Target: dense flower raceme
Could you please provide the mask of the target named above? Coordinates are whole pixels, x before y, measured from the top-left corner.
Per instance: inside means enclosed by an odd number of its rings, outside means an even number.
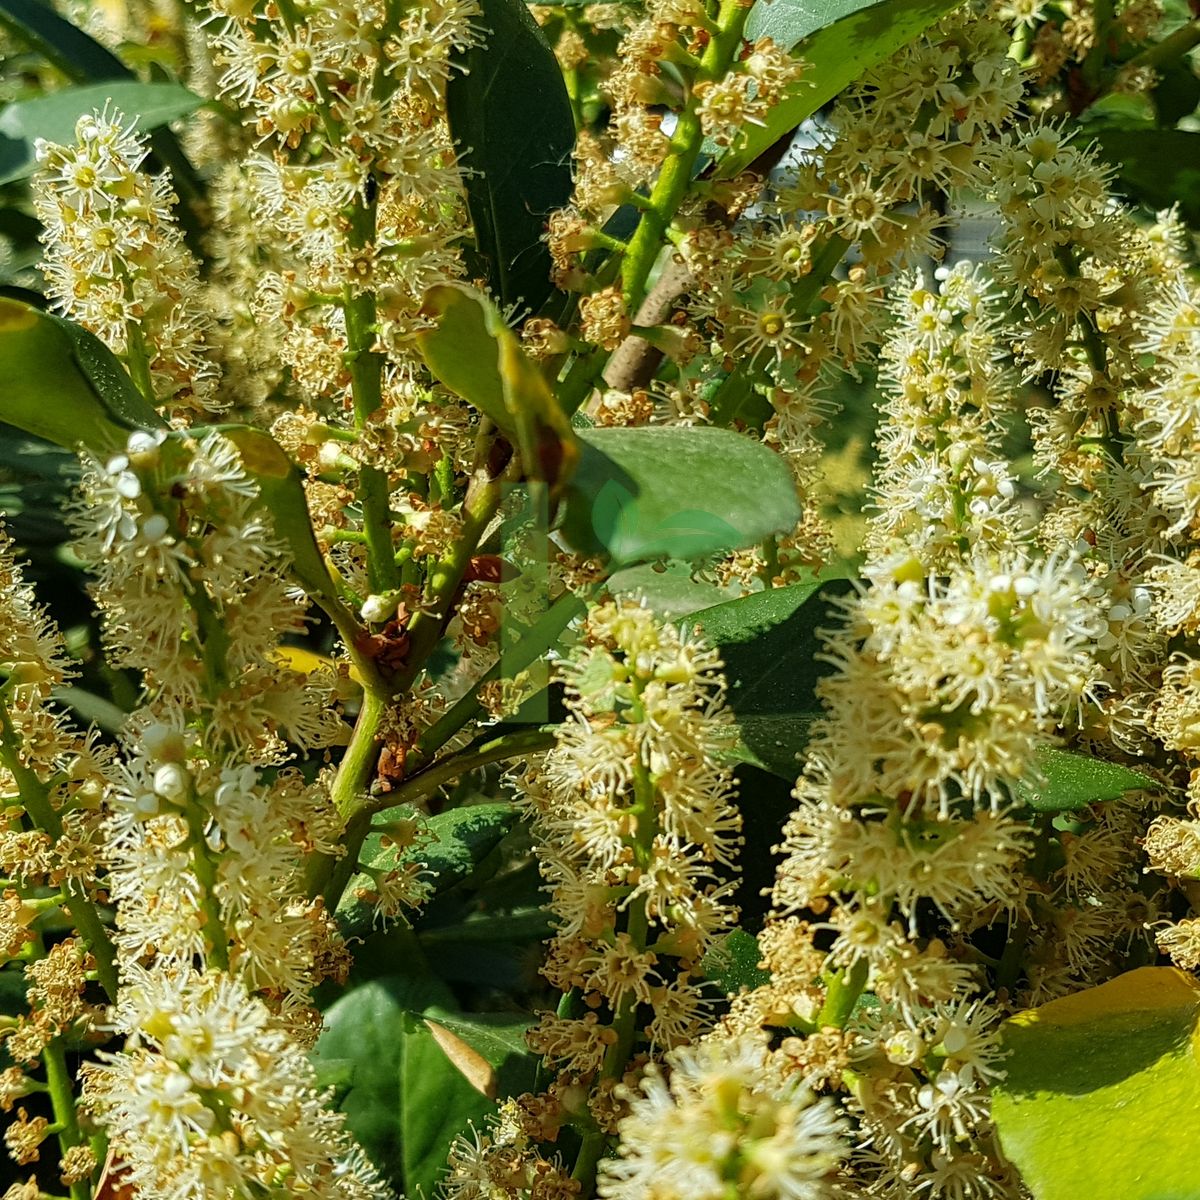
[[[390,1194],[346,1133],[342,1116],[330,1111],[305,1054],[239,980],[212,970],[200,973],[182,967],[129,973],[122,991],[115,1024],[131,1038],[125,1050],[86,1067],[82,1102],[97,1115],[138,1194],[196,1200],[217,1195],[251,1197],[270,1190],[286,1194],[381,1200]]]
[[[214,366],[206,350],[206,331],[212,319],[201,294],[197,263],[185,245],[171,210],[177,201],[166,175],[151,176],[143,169],[148,140],[120,112],[108,109],[79,119],[74,145],[60,146],[39,141],[40,185],[35,191],[38,215],[45,229],[47,293],[65,313],[101,337],[114,350],[122,354],[160,403],[175,411],[204,410],[216,406]]]

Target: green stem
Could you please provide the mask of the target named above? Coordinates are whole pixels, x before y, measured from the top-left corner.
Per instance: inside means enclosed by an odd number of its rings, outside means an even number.
[[[792,288],[791,295],[797,311],[806,315],[811,315],[814,304],[836,268],[850,248],[852,242],[837,234],[830,234],[812,258],[810,272]]]
[[[1115,24],[1115,7],[1114,0],[1093,0],[1092,7],[1094,29],[1093,33],[1094,41],[1084,60],[1082,71],[1085,82],[1095,87],[1099,82],[1108,53],[1108,38]]]
[[[216,892],[218,879],[216,866],[205,839],[204,821],[205,813],[193,795],[188,801],[186,817],[191,845],[193,870],[202,889],[201,907],[205,918],[205,936],[209,946],[212,963],[220,970],[227,971],[229,967],[229,937],[224,925]]]
[[[563,77],[572,113],[576,133],[583,128],[584,120],[581,99],[580,76],[577,68],[572,67],[563,71]]]
[[[573,619],[586,611],[586,600],[575,593],[567,593],[554,602],[523,638],[510,648],[502,651],[500,660],[484,674],[474,686],[420,736],[409,759],[411,766],[418,767],[431,758],[439,749],[482,711],[478,696],[481,686],[500,678],[515,676],[541,658],[559,642],[563,632]]]
[[[327,855],[314,855],[309,861],[306,879],[310,896],[324,895],[335,904],[351,874],[370,824],[370,788],[380,749],[379,731],[388,706],[386,698],[366,693],[350,744],[338,768],[333,787],[333,800],[345,822],[342,839],[344,854],[340,860]],[[501,493],[496,481],[486,481],[465,501],[466,517],[461,534],[429,572],[427,600],[409,625],[410,646],[406,668],[390,683],[391,696],[406,694],[418,677],[452,615],[450,605],[478,543],[500,503]]]
[[[382,407],[382,380],[383,356],[375,350],[376,302],[373,292],[353,296],[347,287],[344,304],[347,339],[346,358],[351,378],[355,427],[360,430],[367,427]],[[368,548],[368,573],[372,589],[377,593],[395,590],[401,581],[394,559],[387,473],[378,467],[363,465],[359,471],[359,493]],[[368,247],[375,238],[376,214],[374,205],[355,204],[352,222],[352,245]]]
[[[574,414],[587,398],[591,391],[594,382],[602,370],[609,357],[608,351],[601,349],[576,357],[562,382],[558,385],[557,396],[560,406],[568,416]]]
[[[1196,19],[1184,25],[1159,42],[1131,58],[1122,66],[1122,70],[1145,67],[1153,69],[1168,64],[1181,57],[1200,43],[1200,19]]]
[[[866,958],[858,958],[848,969],[836,973],[828,979],[825,1003],[816,1019],[817,1029],[828,1027],[844,1028],[868,981],[869,967]]]
[[[12,775],[19,791],[21,805],[32,822],[56,841],[62,836],[62,822],[49,797],[49,790],[20,759],[20,741],[12,724],[6,705],[0,700],[0,760]],[[95,906],[77,881],[67,881],[63,886],[66,907],[79,933],[97,963],[98,977],[111,1002],[117,1001],[118,979],[115,949]]]
[[[441,760],[411,776],[384,796],[374,797],[366,807],[370,814],[405,803],[417,803],[429,797],[442,786],[479,767],[547,750],[554,744],[555,739],[553,731],[536,728],[506,735],[484,743],[476,748]]]
[[[149,358],[141,328],[137,321],[131,319],[126,322],[126,344],[125,363],[131,378],[138,390],[150,405],[156,407],[158,402],[154,389],[149,364]]]
[[[645,764],[640,761],[635,762],[633,771],[634,801],[631,811],[636,821],[633,847],[634,859],[643,868],[648,864],[658,826],[656,787]],[[637,1031],[636,1023],[638,1000],[631,991],[621,999],[611,1025],[617,1037],[607,1051],[599,1073],[599,1081],[618,1080],[623,1076],[631,1056]],[[590,1196],[594,1188],[597,1166],[608,1139],[602,1130],[594,1129],[584,1134],[572,1176],[580,1185],[580,1195]],[[626,932],[638,953],[646,948],[649,923],[645,901],[640,899],[630,905],[627,911]]]
[[[44,1048],[41,1055],[46,1073],[47,1087],[51,1102],[60,1150],[64,1154],[68,1150],[83,1143],[83,1137],[79,1126],[71,1075],[67,1067],[61,1039],[55,1037]],[[91,1193],[90,1181],[85,1178],[69,1185],[71,1200],[89,1200]]]
[[[631,316],[636,312],[645,293],[647,280],[662,247],[665,237],[692,180],[695,166],[703,141],[703,133],[693,97],[679,117],[671,141],[671,149],[662,166],[638,226],[630,242],[622,266],[621,279],[627,310]],[[701,59],[696,81],[713,81],[721,78],[729,68],[740,46],[749,8],[738,0],[722,0],[715,30]]]
[[[378,738],[382,721],[388,706],[384,698],[373,693],[365,693],[363,703],[349,743],[340,764],[331,789],[331,799],[343,820],[348,820],[355,810],[363,806],[363,796],[367,793],[378,755]]]
[[[1022,972],[1024,954],[1032,929],[1032,921],[1027,917],[1022,917],[1010,926],[1008,936],[1000,959],[996,969],[996,991],[1006,991],[1010,997]]]

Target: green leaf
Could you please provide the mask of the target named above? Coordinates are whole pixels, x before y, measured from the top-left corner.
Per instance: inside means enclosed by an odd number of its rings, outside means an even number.
[[[492,1098],[530,1089],[536,1064],[523,1044],[528,1017],[510,1014],[466,1014],[456,1011],[451,992],[424,970],[419,958],[408,960],[406,974],[375,979],[338,999],[325,1013],[325,1028],[312,1055],[319,1077],[338,1081],[345,1090],[340,1106],[355,1137],[397,1191],[412,1198],[433,1197],[451,1142],[472,1123],[479,1127],[495,1108]]]
[[[1200,1039],[1196,1036],[1200,1008],[1200,983],[1176,968],[1147,967],[1011,1018],[1003,1027],[1006,1077],[992,1087],[992,1113],[1005,1155],[1015,1163],[1036,1200],[1077,1200],[1081,1197],[1118,1197],[1122,1200],[1195,1200],[1198,1180],[1194,1128],[1200,1109]]]
[[[1116,168],[1119,188],[1132,200],[1156,210],[1178,202],[1182,217],[1192,224],[1200,223],[1200,132],[1171,129],[1130,129],[1100,128],[1094,132],[1101,155]]]
[[[505,330],[498,312],[488,298],[467,285],[445,284],[432,287],[424,297],[423,310],[436,324],[417,333],[417,345],[432,374],[449,389],[473,405],[502,429],[511,430],[513,423],[506,407],[499,363],[498,340]]]
[[[434,839],[405,854],[405,860],[424,862],[432,878],[433,890],[439,892],[465,879],[516,825],[519,815],[512,806],[504,803],[486,803],[454,809],[428,817],[425,828]]]
[[[725,995],[735,995],[743,989],[752,990],[770,982],[771,974],[760,966],[762,956],[758,941],[751,933],[739,928],[733,930],[712,947],[703,958],[701,965],[705,978],[719,987]]]
[[[417,344],[428,368],[440,382],[476,407],[515,440],[530,475],[556,482],[573,469],[577,456],[576,436],[542,373],[525,352],[490,297],[468,285],[455,283],[434,286],[425,294],[422,311],[436,322],[417,335]]]
[[[804,583],[760,592],[695,613],[689,619],[705,637],[721,651],[729,690],[728,698],[739,729],[740,743],[733,758],[794,781],[799,772],[798,754],[807,742],[809,729],[821,709],[816,694],[816,683],[832,669],[817,657],[822,647],[816,629],[827,622],[827,609],[821,597],[846,593],[852,586],[847,579]]]
[[[478,1054],[491,1068],[491,1078],[482,1093],[493,1099],[519,1094],[534,1089],[537,1061],[527,1047],[525,1035],[534,1022],[526,1016],[503,1013],[478,1013],[466,1014],[445,1010],[434,1006],[423,1012],[424,1019],[451,1033]],[[443,1050],[447,1050],[446,1042],[440,1040]]]
[[[111,82],[64,89],[50,94],[8,104],[0,113],[0,185],[27,176],[36,168],[35,139],[41,138],[54,143],[70,145],[75,139],[75,127],[79,117],[104,108],[109,101],[128,118],[139,117],[138,128],[150,130],[187,115],[205,103],[202,98],[178,84],[116,80]]]
[[[512,993],[528,991],[539,955],[535,945],[549,938],[554,933],[554,922],[545,907],[526,907],[514,912],[485,913],[473,916],[463,912],[461,906],[454,906],[449,912],[428,910],[418,925],[417,936],[421,948],[436,963],[439,977],[448,981],[460,981],[474,988],[495,989]],[[473,890],[470,900],[471,907],[476,908],[487,901]],[[436,928],[427,927],[433,913],[439,922]]]
[[[1187,56],[1158,67],[1154,70],[1159,80],[1153,90],[1153,98],[1159,125],[1172,126],[1181,119],[1192,114],[1200,103],[1200,83]]]
[[[771,35],[782,47],[790,50],[805,39],[796,52],[811,65],[805,75],[770,111],[763,126],[750,127],[739,143],[717,163],[717,177],[735,177],[769,147],[788,134],[856,79],[910,42],[957,5],[961,0],[885,0],[865,5],[848,0],[760,0],[748,20],[751,36]]]
[[[342,1077],[351,1064],[351,1083],[340,1106],[346,1115],[349,1128],[375,1165],[396,1185],[403,1186],[407,1153],[405,1117],[410,1107],[431,1101],[427,1090],[423,1095],[421,1078],[408,1079],[405,1072],[405,1044],[419,1023],[413,1015],[434,1004],[453,1004],[449,991],[431,976],[419,973],[378,979],[359,987],[337,1000],[324,1014],[325,1027],[312,1055],[319,1074],[335,1061]],[[449,1110],[457,1097],[449,1092],[435,1101]]]
[[[0,297],[0,419],[70,450],[81,444],[101,457],[124,449],[130,432],[164,427],[161,419],[139,394],[118,359],[93,335],[76,324],[22,303]]]
[[[572,187],[570,163],[575,134],[570,103],[558,62],[523,0],[482,0],[479,22],[489,32],[482,45],[470,48],[458,61],[465,70],[453,73],[447,87],[447,113],[452,135],[465,155],[467,200],[479,252],[486,262],[488,284],[504,304],[537,311],[551,293],[551,259],[543,235],[548,214],[568,204]]]
[[[371,832],[364,841],[358,858],[361,864],[372,869],[388,871],[405,864],[424,863],[433,895],[442,892],[467,878],[517,823],[519,814],[510,804],[488,803],[452,809],[426,818],[424,828],[433,840],[424,840],[399,854],[393,847],[383,847],[383,832]],[[370,876],[360,872],[352,878],[338,907],[338,918],[345,937],[362,937],[369,933],[374,922],[374,904],[357,898],[358,889],[371,890]],[[380,812],[375,819],[375,826],[385,825],[390,820],[412,820],[416,812],[409,805]]]
[[[666,617],[686,615],[721,603],[731,598],[729,590],[695,579],[691,568],[685,563],[672,562],[664,564],[641,564],[623,569],[610,576],[606,584],[608,591],[617,596],[631,596],[643,602],[656,612]]]
[[[481,1128],[494,1106],[453,1063],[420,1017],[410,1016],[400,1040],[400,1125],[402,1152],[402,1174],[396,1185],[409,1200],[433,1200],[439,1180],[445,1171],[448,1149],[453,1140],[473,1125]]]
[[[1115,800],[1128,791],[1161,787],[1155,780],[1133,769],[1086,755],[1053,748],[1041,748],[1036,759],[1045,781],[1020,781],[1017,786],[1017,797],[1020,802],[1037,811],[1067,811],[1080,809],[1095,803]]]
[[[423,829],[432,837],[399,855],[381,845],[382,833],[372,833],[364,842],[360,857],[361,861],[375,868],[391,869],[398,863],[425,863],[434,893],[443,891],[466,878],[516,824],[519,816],[516,809],[506,803],[487,803],[452,809],[426,818]],[[415,811],[405,806],[379,813],[374,824],[381,825],[392,819],[411,819]]]
[[[583,454],[566,490],[562,532],[579,553],[608,555],[615,567],[660,558],[691,559],[753,545],[770,535],[791,531],[801,515],[791,475],[782,459],[756,440],[725,430],[675,427],[596,429],[578,432]]]

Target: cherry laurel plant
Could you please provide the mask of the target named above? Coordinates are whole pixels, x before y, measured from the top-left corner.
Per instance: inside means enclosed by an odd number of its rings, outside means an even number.
[[[78,459],[56,573],[28,562],[19,505],[0,541],[0,1081],[10,1200],[441,1197],[445,1200],[1004,1200],[1046,1196],[992,1110],[1009,1072],[1006,1019],[1155,965],[1200,970],[1200,328],[1192,197],[1137,192],[1106,147],[1115,114],[1173,138],[1200,22],[1151,0],[836,5],[700,0],[524,6],[523,0],[251,0],[46,6],[0,0],[8,129],[27,135],[28,167],[7,177],[0,308],[0,418],[25,448],[56,442]]]

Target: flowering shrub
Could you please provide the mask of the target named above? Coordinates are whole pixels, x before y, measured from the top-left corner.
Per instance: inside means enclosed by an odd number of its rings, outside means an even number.
[[[524,0],[209,0],[189,6],[1,0],[0,507],[0,1107],[8,1114],[6,1200],[442,1197],[446,1200],[994,1200],[1200,1196],[1186,1137],[1200,1101],[1194,1044],[1200,1004],[1200,303],[1195,264],[1198,19],[1169,0],[958,3],[953,0],[662,0],[525,6]]]

